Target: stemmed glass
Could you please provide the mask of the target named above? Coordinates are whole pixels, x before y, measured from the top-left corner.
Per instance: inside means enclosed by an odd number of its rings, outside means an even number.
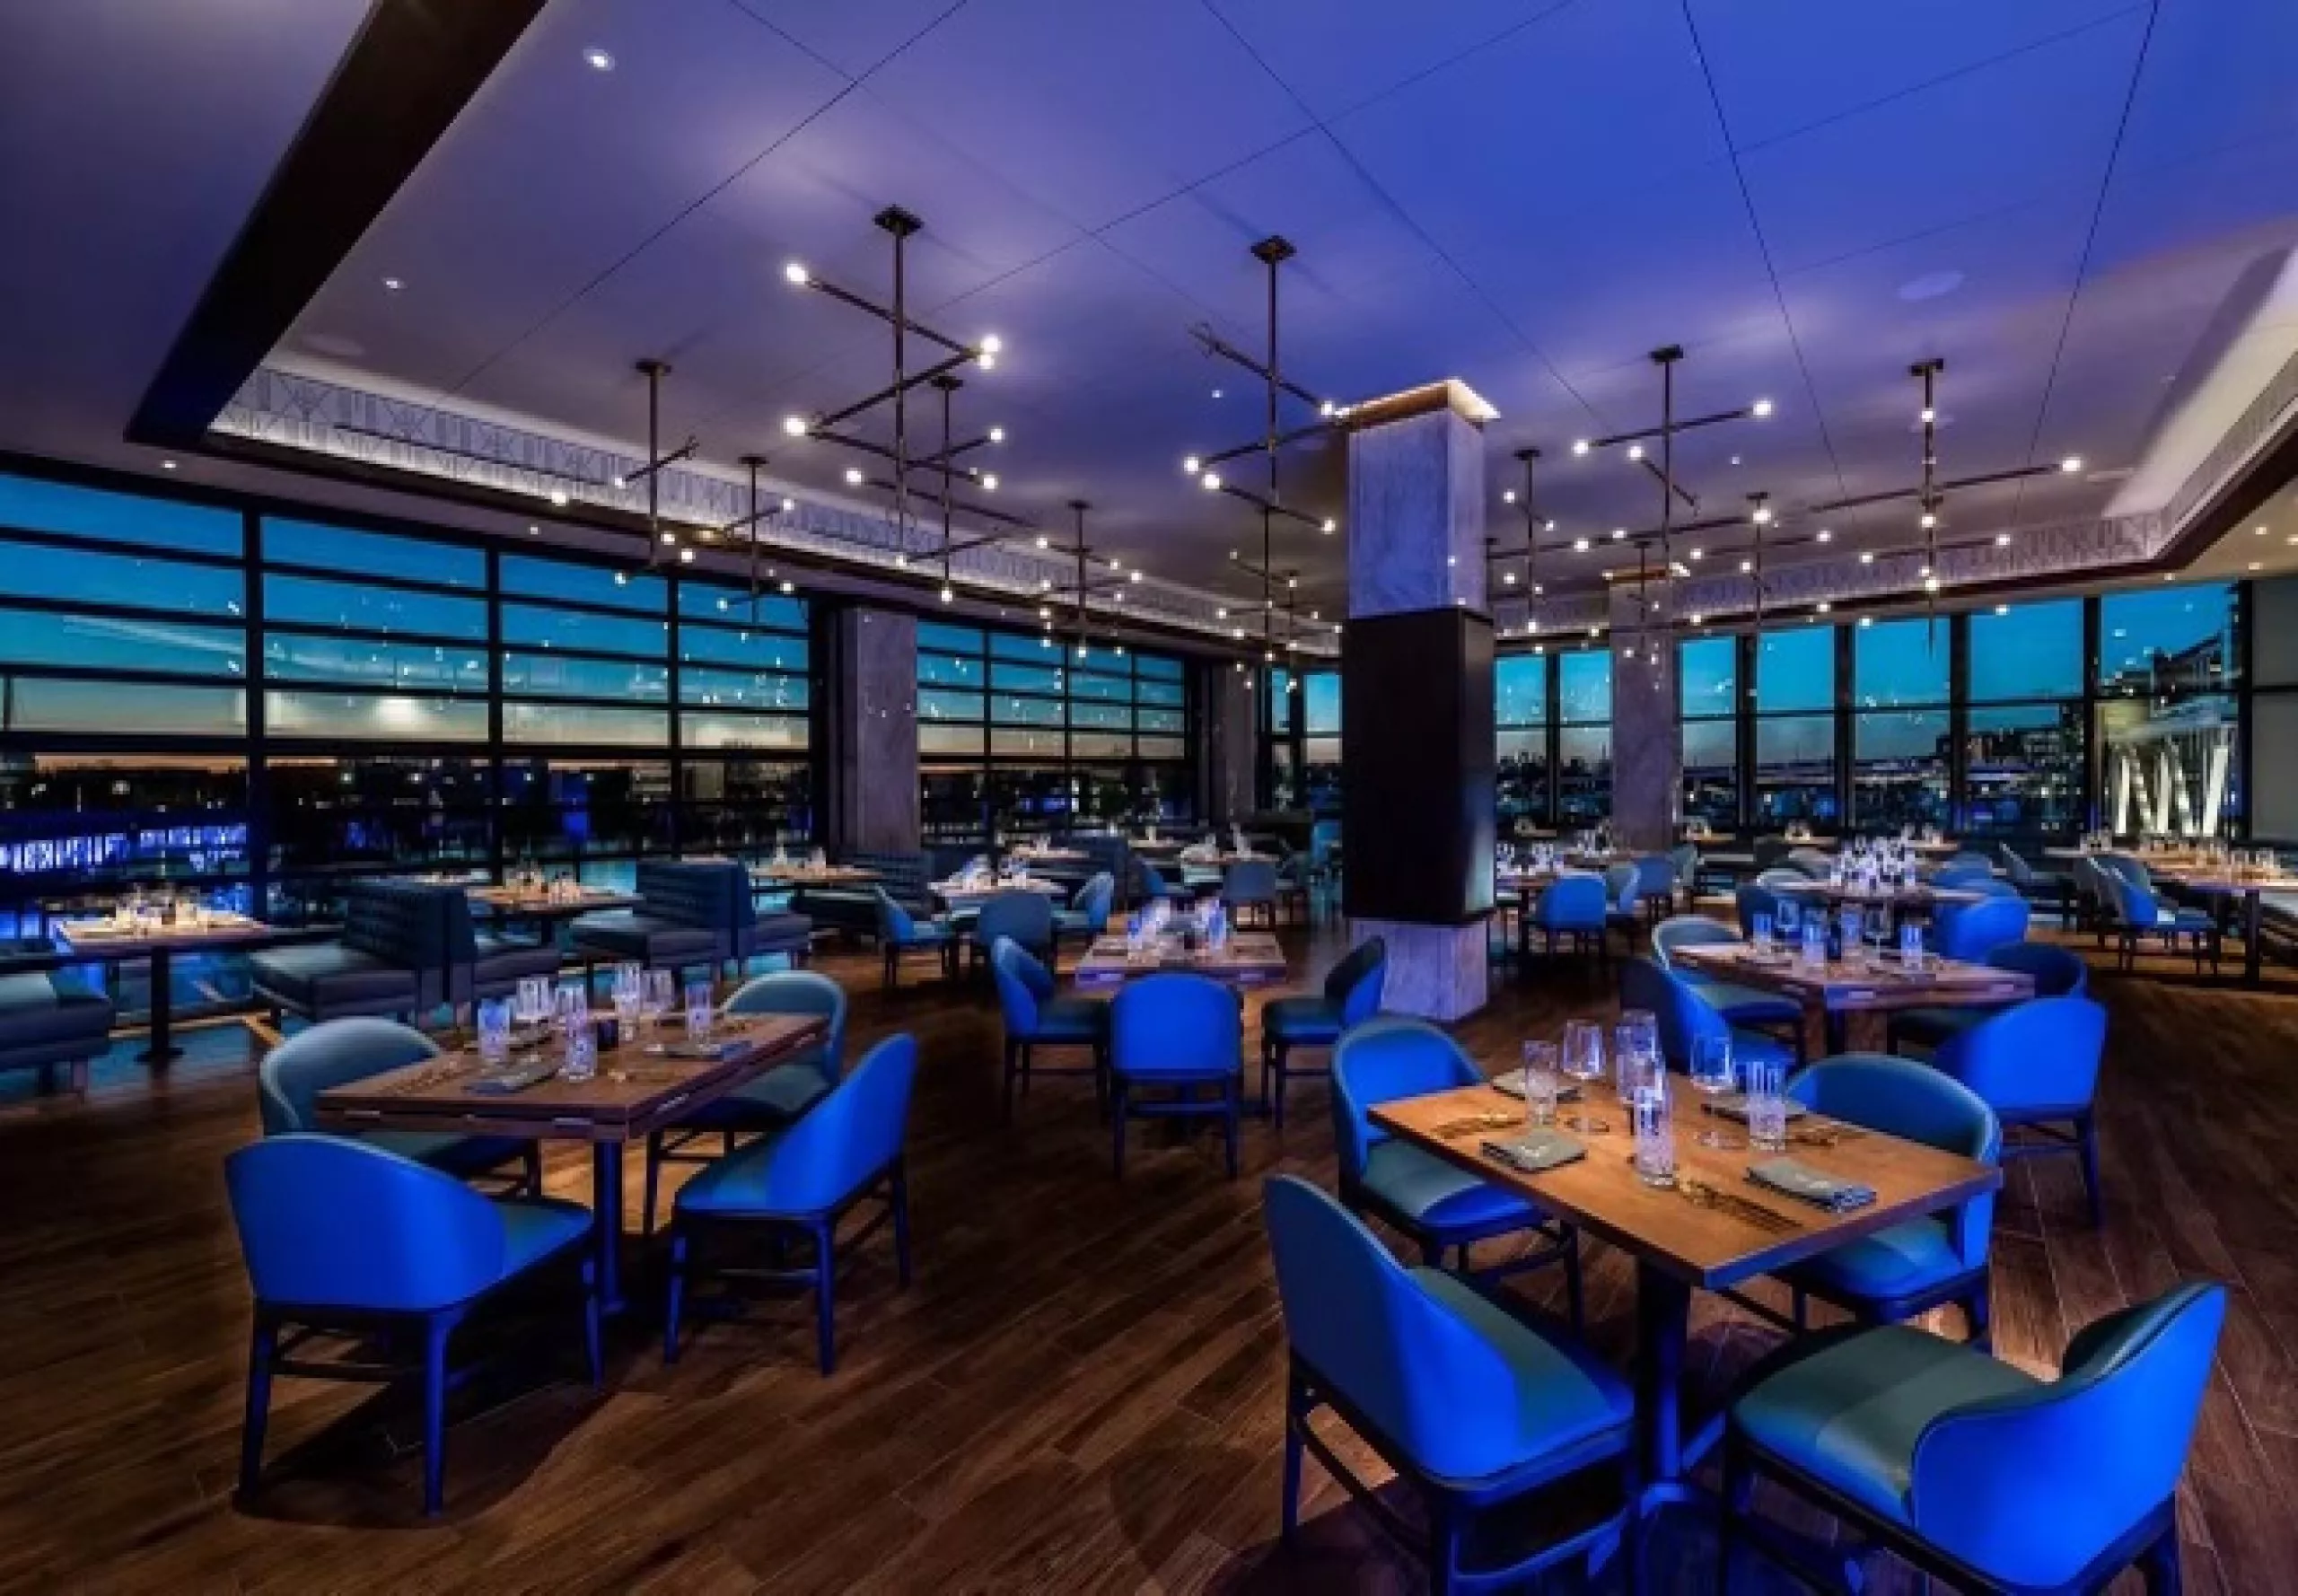
[[[1563,1073],[1580,1083],[1580,1109],[1565,1127],[1582,1135],[1606,1134],[1609,1125],[1587,1113],[1588,1096],[1594,1083],[1604,1078],[1606,1072],[1602,1028],[1594,1022],[1568,1021],[1563,1033],[1561,1063]]]
[[[1871,947],[1870,966],[1880,967],[1890,934],[1890,913],[1887,907],[1877,906],[1869,908],[1865,916],[1866,936]]]
[[[521,1027],[531,1030],[543,1022],[552,1013],[551,987],[548,978],[544,977],[529,977],[520,978],[516,991],[515,1017]]]
[[[1729,1037],[1708,1035],[1693,1039],[1689,1078],[1693,1088],[1713,1101],[1731,1092],[1736,1084],[1736,1072]],[[1704,1116],[1707,1123],[1696,1138],[1700,1146],[1727,1151],[1739,1145],[1738,1140],[1723,1133],[1715,1124],[1715,1114]]]

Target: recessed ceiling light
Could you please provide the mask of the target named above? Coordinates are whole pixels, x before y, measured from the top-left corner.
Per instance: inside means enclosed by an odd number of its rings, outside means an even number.
[[[1320,522],[1320,532],[1329,535],[1337,531],[1337,522],[1329,518]]]
[[[2012,542],[2012,536],[2007,532],[1997,533],[1994,540],[1996,547],[2008,547]]]
[[[1741,464],[1741,457],[1738,455],[1732,455],[1729,460],[1730,466],[1737,467]]]
[[[548,495],[549,501],[554,506],[564,507],[568,504],[568,494],[562,488],[553,488]]]
[[[526,529],[528,535],[532,536],[538,536],[539,531],[539,526],[530,523]]]
[[[805,435],[809,430],[809,422],[803,417],[794,415],[784,417],[783,428],[786,434],[794,437]]]
[[[1955,291],[1965,282],[1965,275],[1960,271],[1945,269],[1924,274],[1909,280],[1899,288],[1898,294],[1903,301],[1913,303],[1941,297]]]
[[[980,484],[984,490],[994,492],[998,488],[998,478],[994,474],[985,474],[980,479]]]
[[[1688,552],[1688,558],[1693,561],[1697,561],[1704,558],[1704,549],[1697,548],[1693,548]]]
[[[1583,537],[1575,539],[1571,547],[1576,552],[1586,552],[1590,547],[1590,540]]]
[[[1774,411],[1774,402],[1768,399],[1757,399],[1750,408],[1752,415],[1759,418],[1768,417]]]
[[[695,557],[695,551],[693,548],[688,547],[680,549],[679,557],[681,563],[691,564]]]
[[[1823,614],[1831,612],[1831,605],[1829,601],[1822,601],[1816,605],[1817,612]]]
[[[1504,504],[1512,504],[1515,503],[1516,495],[1513,489],[1504,490],[1503,498]]]
[[[845,473],[845,479],[849,486],[860,486],[864,480],[864,473],[857,468],[848,467]]]
[[[163,459],[161,463],[162,469],[171,471],[178,469],[178,462],[172,459]]]
[[[385,276],[382,280],[382,285],[389,293],[397,293],[402,290],[404,284],[402,279],[397,276]]]
[[[601,73],[610,72],[615,67],[615,57],[603,48],[593,46],[583,49],[583,61],[594,70]]]
[[[2069,456],[2061,460],[2059,468],[2063,474],[2074,474],[2082,469],[2083,462],[2080,456]]]
[[[1574,441],[1572,446],[1573,454],[1584,456],[1591,451],[1592,443],[1587,439],[1579,439]]]
[[[1199,479],[1203,487],[1208,491],[1218,491],[1222,486],[1222,479],[1216,472],[1209,470],[1203,472]]]
[[[2248,571],[2256,572],[2262,569],[2262,562],[2253,561],[2248,563]]]
[[[1216,388],[1211,390],[1211,397],[1216,400],[1221,399],[1224,396],[1224,390]]]
[[[1830,529],[1820,529],[1816,535],[1816,540],[1823,544],[1832,541],[1833,533]]]
[[[1862,551],[1859,556],[1859,562],[1864,565],[1871,565],[1874,562],[1875,557],[1873,551]]]
[[[1626,537],[1627,531],[1625,528],[1614,528],[1610,535],[1613,540],[1620,540]]]
[[[1750,574],[1753,570],[1753,562],[1750,559],[1741,559],[1739,568],[1741,574]]]
[[[994,444],[1002,444],[1005,438],[1004,431],[1002,426],[992,426],[987,434],[990,443]]]

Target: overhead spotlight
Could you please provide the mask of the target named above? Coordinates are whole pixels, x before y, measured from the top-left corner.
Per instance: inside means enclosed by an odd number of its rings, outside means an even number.
[[[780,503],[781,512],[785,514],[794,513],[797,506],[793,499],[785,496]]]
[[[583,61],[594,70],[602,73],[611,72],[615,65],[615,57],[603,48],[593,46],[585,48],[583,52]]]
[[[953,602],[954,596],[953,589],[945,583],[939,590],[939,599],[942,603],[948,604]]]
[[[1557,529],[1557,523],[1552,518],[1544,522],[1542,531],[1548,532],[1554,532]]]
[[[1046,549],[1049,548],[1049,539],[1048,536],[1041,534],[1035,539],[1035,547],[1039,549]]]
[[[1934,574],[1932,566],[1926,564],[1920,568],[1918,574],[1923,577],[1927,578],[1931,577]]]
[[[1768,505],[1759,505],[1752,513],[1751,519],[1756,525],[1767,525],[1774,518],[1774,513]]]
[[[1545,589],[1543,584],[1534,583],[1531,590],[1534,595],[1539,596],[1544,595]]]
[[[907,568],[908,563],[906,553],[896,552],[893,562],[897,568]]]
[[[1925,578],[1924,586],[1926,592],[1934,593],[1939,591],[1940,585],[1939,580],[1935,575]]]
[[[1040,579],[1039,585],[1040,591],[1050,591],[1053,585],[1051,579]]]
[[[993,356],[1002,352],[1003,347],[1002,339],[998,335],[993,333],[984,336],[978,346],[983,354]]]
[[[1823,544],[1830,542],[1833,537],[1832,530],[1821,529],[1816,534],[1816,541]]]
[[[989,429],[987,435],[988,441],[994,444],[1002,444],[1005,437],[1004,429],[1001,426],[994,426]]]
[[[1691,560],[1696,562],[1704,558],[1704,549],[1697,548],[1694,548],[1688,550],[1688,557]]]
[[[1598,626],[1592,626],[1587,628],[1587,636],[1591,638],[1595,638],[1601,636],[1601,628]]]
[[[1572,446],[1572,451],[1574,455],[1585,455],[1591,451],[1592,443],[1587,439],[1579,439],[1574,441]]]
[[[864,480],[864,473],[857,468],[848,467],[845,472],[845,480],[850,486],[861,486]]]
[[[785,280],[793,285],[804,287],[810,281],[810,273],[803,263],[794,260],[785,264],[784,270]]]
[[[1513,504],[1516,499],[1516,495],[1513,489],[1504,490],[1503,498],[1504,504]]]
[[[1124,657],[1126,653],[1125,646],[1121,644],[1118,644],[1114,647],[1113,653],[1118,657]]]
[[[526,530],[529,536],[539,536],[539,526],[530,523]]]
[[[2083,469],[2083,461],[2082,458],[2070,456],[2061,460],[2059,467],[2062,473],[2070,474],[2078,472]]]
[[[1871,551],[1862,551],[1858,557],[1861,564],[1865,565],[1871,565],[1874,562],[1875,555]]]
[[[1039,611],[1040,619],[1050,619],[1052,613],[1050,606],[1041,606]]]
[[[1229,611],[1225,607],[1216,608],[1216,618],[1223,619],[1228,618]]]
[[[1208,491],[1218,491],[1222,487],[1222,479],[1216,472],[1209,470],[1203,472],[1199,479],[1202,487]]]
[[[172,471],[178,469],[178,462],[172,459],[164,459],[162,462],[162,468],[165,470]]]
[[[1586,552],[1591,547],[1589,539],[1583,537],[1575,539],[1572,546],[1574,552]]]
[[[1740,562],[1739,570],[1741,574],[1751,574],[1754,568],[1752,559],[1743,559]]]
[[[1329,418],[1335,416],[1338,412],[1338,408],[1334,400],[1325,399],[1320,404],[1320,415],[1324,417]]]
[[[1216,388],[1211,390],[1211,398],[1219,401],[1224,396],[1224,390]]]
[[[1926,531],[1934,528],[1937,523],[1937,518],[1934,513],[1925,510],[1919,517],[1919,526]]]
[[[1245,635],[1244,628],[1236,627],[1232,631],[1232,638],[1241,640]]]
[[[1329,535],[1337,531],[1337,521],[1328,518],[1320,522],[1320,531],[1325,534]]]
[[[1774,402],[1768,399],[1759,399],[1750,406],[1751,413],[1755,417],[1761,418],[1768,417],[1774,411]]]
[[[993,353],[984,353],[978,357],[978,364],[983,370],[995,370],[997,363],[997,356]]]
[[[1193,476],[1197,475],[1201,469],[1201,461],[1199,457],[1193,453],[1185,457],[1183,463],[1184,473]]]
[[[1118,558],[1112,557],[1109,562],[1112,570],[1122,570],[1124,562]]]
[[[1448,568],[1457,567],[1457,556],[1448,555],[1447,561]]]
[[[395,276],[386,276],[381,281],[387,292],[396,294],[405,286],[401,278]]]
[[[995,492],[998,487],[998,478],[994,473],[982,476],[980,479],[980,486],[985,491]]]
[[[1286,581],[1287,590],[1297,589],[1298,583],[1297,576],[1288,576]]]
[[[1926,406],[1919,411],[1919,421],[1925,424],[1933,423],[1935,419],[1935,410],[1931,407]]]
[[[1320,614],[1318,610],[1311,609],[1310,618],[1313,621],[1320,619]]]
[[[568,495],[564,488],[553,488],[548,495],[549,502],[555,506],[563,507],[568,504]]]
[[[2008,547],[2012,542],[2012,536],[2007,532],[1997,533],[1994,540],[1996,547]]]
[[[1829,601],[1822,601],[1816,605],[1816,609],[1819,613],[1824,614],[1831,612],[1831,605]]]
[[[696,557],[696,550],[690,547],[680,548],[679,555],[681,564],[689,564],[693,562]]]
[[[1609,537],[1614,540],[1620,540],[1625,539],[1627,531],[1624,528],[1614,528]]]
[[[1701,614],[1695,612],[1688,617],[1690,624],[1696,627],[1703,624],[1703,618]]]
[[[784,417],[783,429],[786,434],[794,437],[806,435],[810,429],[810,423],[803,417],[794,415]]]
[[[1741,463],[1741,457],[1738,455],[1733,455],[1729,458],[1729,464],[1733,467],[1739,467]]]
[[[1639,461],[1644,458],[1645,451],[1640,443],[1630,445],[1627,452],[1628,459],[1633,461]]]
[[[1136,569],[1128,574],[1128,580],[1133,583],[1142,582],[1144,574],[1139,569]]]
[[[785,579],[779,583],[779,591],[785,596],[794,594],[795,591],[794,583],[789,580]]]

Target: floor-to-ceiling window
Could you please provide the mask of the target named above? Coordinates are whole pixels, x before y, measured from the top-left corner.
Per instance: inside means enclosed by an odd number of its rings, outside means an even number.
[[[1262,744],[1268,762],[1261,808],[1281,811],[1294,809],[1303,801],[1300,786],[1300,678],[1287,668],[1272,666],[1263,675]]]
[[[1961,829],[1976,834],[2034,840],[2083,830],[2086,814],[2083,629],[2084,601],[2072,598],[2001,605],[1972,614],[1965,621],[1969,657]]]
[[[736,854],[811,841],[815,831],[809,731],[811,688],[807,606],[795,597],[692,579],[680,581],[677,595],[678,833],[682,849]]]
[[[1549,662],[1545,653],[1524,653],[1501,655],[1495,662],[1495,694],[1496,732],[1496,794],[1500,835],[1506,837],[1520,829],[1543,829],[1551,826],[1549,733]]]
[[[2242,813],[2237,730],[2241,652],[2239,645],[2237,592],[2230,583],[2109,592],[2101,600],[2096,670],[2099,699],[2095,773],[2105,824],[2120,832],[2208,834]]]
[[[1317,817],[1337,817],[1341,810],[1342,747],[1342,682],[1338,671],[1308,671],[1302,676],[1302,723],[1303,729],[1302,785],[1306,806]]]
[[[1684,819],[1700,820],[1717,829],[1729,830],[1737,827],[1739,799],[1739,644],[1732,636],[1688,638],[1680,644],[1678,680],[1681,721],[1680,747]]]
[[[1852,820],[1862,830],[1888,832],[1911,827],[1949,828],[1952,737],[1950,706],[1954,623],[1951,616],[1882,620],[1864,617],[1853,630]]]
[[[1832,824],[1839,820],[1836,785],[1835,633],[1831,627],[1806,626],[1764,632],[1757,640],[1755,697],[1755,820],[1765,830],[1795,820]]]
[[[1569,828],[1592,825],[1609,817],[1611,801],[1612,657],[1609,650],[1600,648],[1566,653],[1556,657],[1557,672],[1557,806],[1559,824]]]

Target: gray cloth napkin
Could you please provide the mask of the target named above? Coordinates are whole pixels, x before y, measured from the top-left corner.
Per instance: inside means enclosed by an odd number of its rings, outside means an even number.
[[[1706,1101],[1702,1106],[1705,1112],[1744,1123],[1748,1118],[1745,1094],[1734,1093]],[[1805,1116],[1808,1111],[1804,1105],[1791,1099],[1786,1101],[1785,1118],[1791,1122]]]
[[[1490,1079],[1489,1084],[1503,1094],[1521,1099],[1524,1097],[1523,1072],[1521,1068],[1509,1071]],[[1577,1101],[1582,1094],[1578,1082],[1564,1081],[1560,1085],[1557,1096],[1558,1101]]]
[[[1584,1158],[1585,1147],[1573,1137],[1553,1130],[1532,1129],[1518,1139],[1508,1141],[1486,1140],[1480,1144],[1484,1154],[1522,1173],[1540,1172]]]
[[[1873,1188],[1820,1171],[1789,1157],[1779,1157],[1750,1166],[1747,1177],[1752,1181],[1781,1194],[1835,1213],[1847,1212],[1871,1205],[1877,1199]]]

